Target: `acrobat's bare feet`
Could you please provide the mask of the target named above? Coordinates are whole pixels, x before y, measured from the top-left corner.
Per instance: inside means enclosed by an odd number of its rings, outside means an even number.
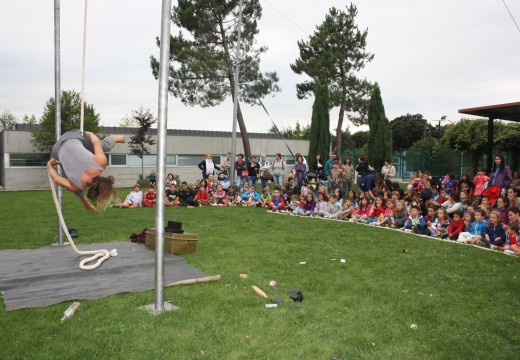
[[[114,139],[116,143],[125,143],[126,141],[126,140],[125,136],[121,135],[111,135]]]

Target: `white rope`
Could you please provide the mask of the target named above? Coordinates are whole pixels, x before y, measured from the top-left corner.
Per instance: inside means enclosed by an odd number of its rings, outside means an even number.
[[[56,192],[55,187],[57,187],[49,173],[49,180],[53,197],[54,202],[56,207],[59,219],[60,224],[71,246],[76,253],[80,255],[94,255],[81,261],[78,267],[83,270],[92,270],[98,267],[106,260],[111,256],[117,256],[117,250],[113,249],[110,251],[103,249],[99,250],[85,251],[80,251],[75,245],[69,233],[62,214]],[[97,262],[91,265],[85,265],[88,263],[95,261],[97,258]]]
[[[85,0],[84,13],[84,22],[83,43],[82,66],[82,77],[80,97],[80,130],[83,135],[84,121],[84,93],[86,73],[86,48],[87,26],[87,16],[88,0]]]

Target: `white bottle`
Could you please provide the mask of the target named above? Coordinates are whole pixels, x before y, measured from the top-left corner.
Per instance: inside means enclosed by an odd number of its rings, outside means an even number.
[[[79,309],[80,303],[76,301],[71,305],[70,305],[68,309],[64,312],[64,315],[62,319],[61,320],[62,323],[66,320],[73,316],[77,311]]]

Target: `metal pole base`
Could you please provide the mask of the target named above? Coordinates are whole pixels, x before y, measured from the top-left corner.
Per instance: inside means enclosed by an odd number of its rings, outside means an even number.
[[[62,246],[68,246],[71,244],[68,242],[64,242],[61,244],[58,242],[53,242],[55,243],[51,243],[51,246],[61,247]]]
[[[163,308],[165,308],[161,311],[159,311],[155,309],[155,303],[146,305],[139,307],[139,309],[144,310],[152,314],[153,315],[157,316],[163,313],[164,312],[176,311],[180,309],[181,308],[168,301],[167,300],[164,304]]]

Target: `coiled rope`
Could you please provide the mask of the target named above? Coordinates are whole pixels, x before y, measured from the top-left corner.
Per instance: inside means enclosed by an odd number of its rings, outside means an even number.
[[[117,250],[113,249],[109,251],[105,249],[97,250],[86,251],[82,251],[77,248],[70,235],[62,214],[56,192],[56,185],[49,173],[49,180],[54,201],[58,215],[60,225],[67,238],[73,249],[78,255],[94,255],[81,261],[78,267],[83,270],[92,270],[98,267],[106,260],[111,256],[117,256]],[[89,265],[85,264],[95,261],[97,259],[96,263]]]

